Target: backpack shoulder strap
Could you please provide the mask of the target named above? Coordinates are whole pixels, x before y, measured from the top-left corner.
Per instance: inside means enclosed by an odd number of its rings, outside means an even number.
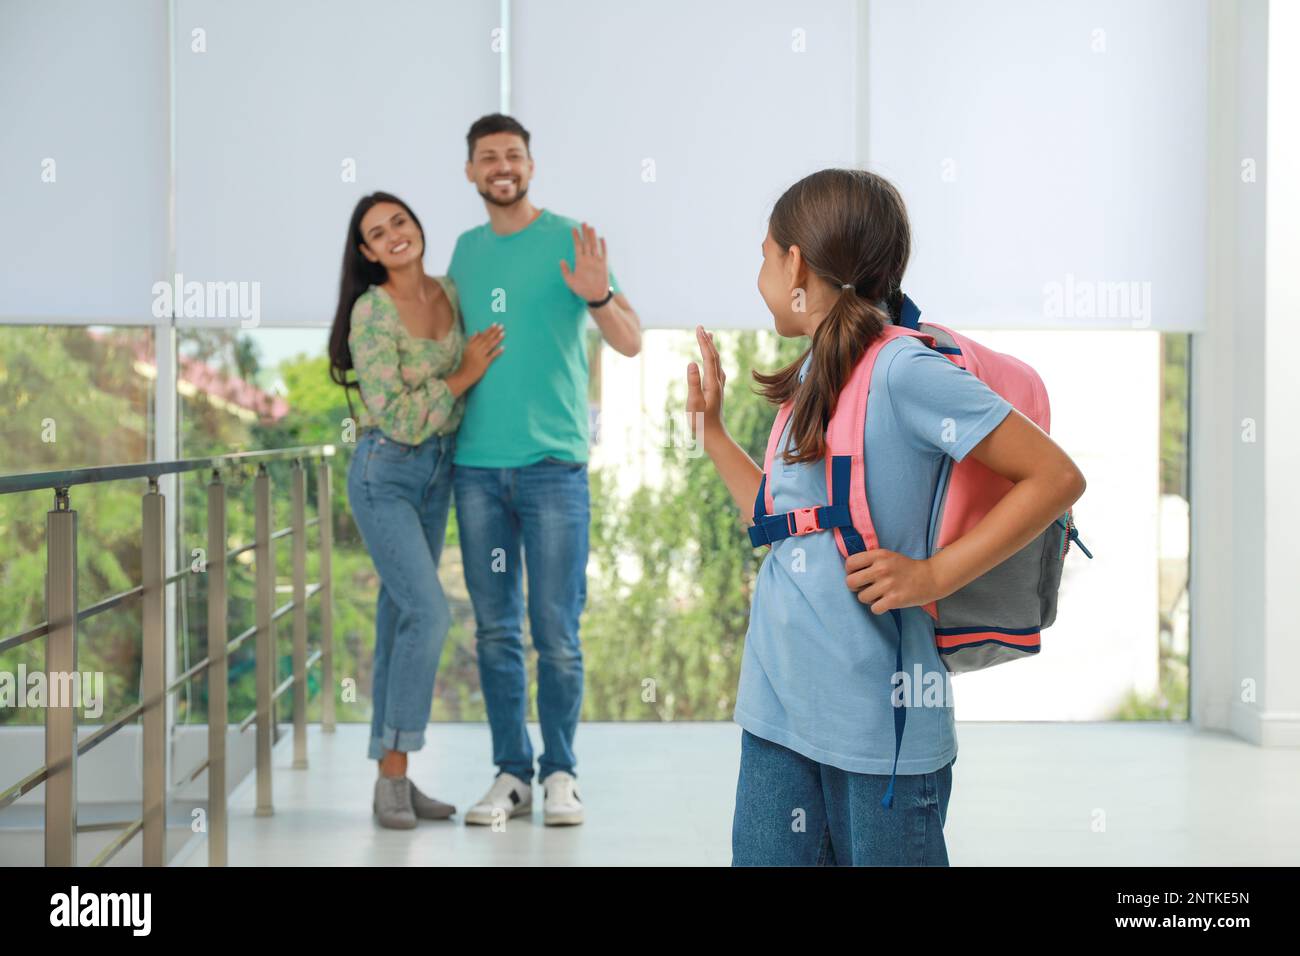
[[[863,445],[867,395],[876,358],[883,347],[896,337],[916,337],[933,347],[933,337],[919,331],[888,324],[859,360],[839,397],[828,427],[826,456],[828,505],[798,509],[799,513],[775,515],[771,479],[780,441],[793,410],[793,400],[788,401],[779,408],[768,437],[760,483],[756,493],[749,536],[753,545],[759,547],[790,534],[799,534],[811,530],[832,530],[842,556],[878,546],[866,499]]]
[[[780,406],[768,438],[763,466],[763,476],[756,502],[755,520],[765,514],[771,514],[773,509],[772,491],[767,479],[771,473],[779,441],[793,410],[793,401],[791,400]],[[761,506],[763,511],[757,510]]]
[[[856,365],[848,382],[842,390],[827,428],[827,451],[826,460],[828,499],[833,506],[847,505],[852,525],[835,527],[834,535],[842,556],[879,547],[867,500],[864,437],[868,397],[876,360],[885,345],[897,338],[914,336],[933,348],[934,338],[917,330],[891,325],[885,327]]]

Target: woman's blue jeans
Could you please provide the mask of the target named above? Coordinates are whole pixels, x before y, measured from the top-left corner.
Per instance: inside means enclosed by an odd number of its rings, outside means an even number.
[[[853,773],[811,760],[781,745],[742,731],[741,761],[733,826],[733,866],[948,866],[943,830],[952,786],[952,768],[956,758],[932,773],[897,775],[892,809],[880,806],[891,776]]]
[[[389,750],[410,751],[422,749],[431,710],[437,668],[451,621],[449,606],[437,574],[449,514],[455,435],[433,436],[417,446],[396,442],[377,429],[368,429],[359,439],[349,468],[347,489],[352,514],[382,582],[378,595],[372,693],[373,711],[368,757],[379,760]]]

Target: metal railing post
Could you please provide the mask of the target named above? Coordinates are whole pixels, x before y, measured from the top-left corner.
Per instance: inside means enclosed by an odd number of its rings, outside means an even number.
[[[270,480],[265,464],[259,466],[255,481],[255,511],[256,635],[255,656],[256,712],[256,816],[269,816],[274,814],[272,800],[272,780],[273,692],[275,680],[275,645],[272,628],[273,624],[275,568],[271,529]]]
[[[226,541],[227,537],[226,492],[219,471],[214,469],[208,488],[207,564],[208,636],[207,654],[210,661],[207,677],[208,689],[209,756],[208,783],[209,866],[224,867],[228,861],[228,834],[226,782],[228,707],[228,643]]]
[[[165,553],[165,498],[159,493],[157,478],[149,478],[147,491],[142,497],[142,622],[143,628],[141,698],[144,709],[141,717],[143,765],[142,790],[143,827],[142,831],[143,851],[142,861],[145,866],[163,866],[165,861],[166,819],[166,737],[165,722],[166,718]]]
[[[46,611],[49,627],[46,643],[46,669],[47,691],[72,685],[60,676],[77,674],[77,513],[71,509],[67,488],[56,488],[55,508],[47,513]],[[77,801],[76,780],[76,701],[46,700],[45,762],[50,771],[44,784],[45,814],[44,852],[46,866],[76,866]]]
[[[301,459],[295,459],[291,471],[291,519],[293,546],[292,558],[293,568],[293,639],[292,653],[293,685],[293,716],[294,758],[292,766],[296,769],[306,769],[308,765],[306,716],[307,704],[307,670],[306,545],[306,469]]]
[[[332,473],[329,457],[322,457],[319,467],[317,492],[318,496],[317,510],[319,525],[319,535],[320,617],[322,710],[321,719],[323,732],[333,733],[335,729],[335,690],[333,664],[332,550],[333,540],[332,511]]]

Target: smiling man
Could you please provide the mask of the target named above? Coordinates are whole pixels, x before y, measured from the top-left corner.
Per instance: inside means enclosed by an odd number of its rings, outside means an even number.
[[[459,236],[448,271],[457,288],[468,336],[498,321],[505,326],[504,351],[468,396],[454,459],[454,490],[465,577],[475,612],[478,661],[498,774],[487,794],[466,814],[466,823],[485,824],[532,812],[533,747],[525,724],[528,702],[523,640],[523,572],[526,567],[530,631],[537,654],[537,705],[543,743],[537,771],[544,788],[544,821],[550,825],[582,823],[584,810],[576,788],[573,744],[583,696],[583,664],[578,622],[585,603],[589,524],[586,316],[590,313],[606,342],[623,355],[636,356],[641,346],[640,322],[607,265],[605,241],[591,227],[533,205],[527,194],[534,167],[528,130],[508,115],[492,114],[478,120],[469,128],[466,176],[483,198],[489,221]]]

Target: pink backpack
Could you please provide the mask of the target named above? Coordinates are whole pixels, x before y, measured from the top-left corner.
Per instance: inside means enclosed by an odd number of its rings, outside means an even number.
[[[901,336],[916,337],[977,377],[1043,430],[1049,431],[1050,413],[1046,390],[1036,371],[1016,358],[995,351],[945,327],[919,321],[920,312],[906,296],[899,325],[888,325],[859,361],[839,397],[826,434],[827,505],[806,507],[775,515],[768,478],[794,402],[781,405],[770,433],[749,537],[756,548],[793,536],[831,530],[843,556],[879,547],[866,495],[866,460],[863,443],[870,384],[877,357],[885,344]],[[1091,559],[1074,526],[1072,511],[1066,512],[1019,552],[950,595],[923,607],[934,620],[937,650],[948,671],[955,673],[977,670],[1039,653],[1041,630],[1054,623],[1063,561],[1072,541]],[[935,553],[974,526],[1013,485],[968,455],[961,463],[953,462],[946,481],[941,483]],[[905,707],[895,709],[896,761],[905,719]],[[898,672],[902,673],[901,616],[896,609],[891,612],[899,632]],[[891,782],[885,806],[894,790]]]

